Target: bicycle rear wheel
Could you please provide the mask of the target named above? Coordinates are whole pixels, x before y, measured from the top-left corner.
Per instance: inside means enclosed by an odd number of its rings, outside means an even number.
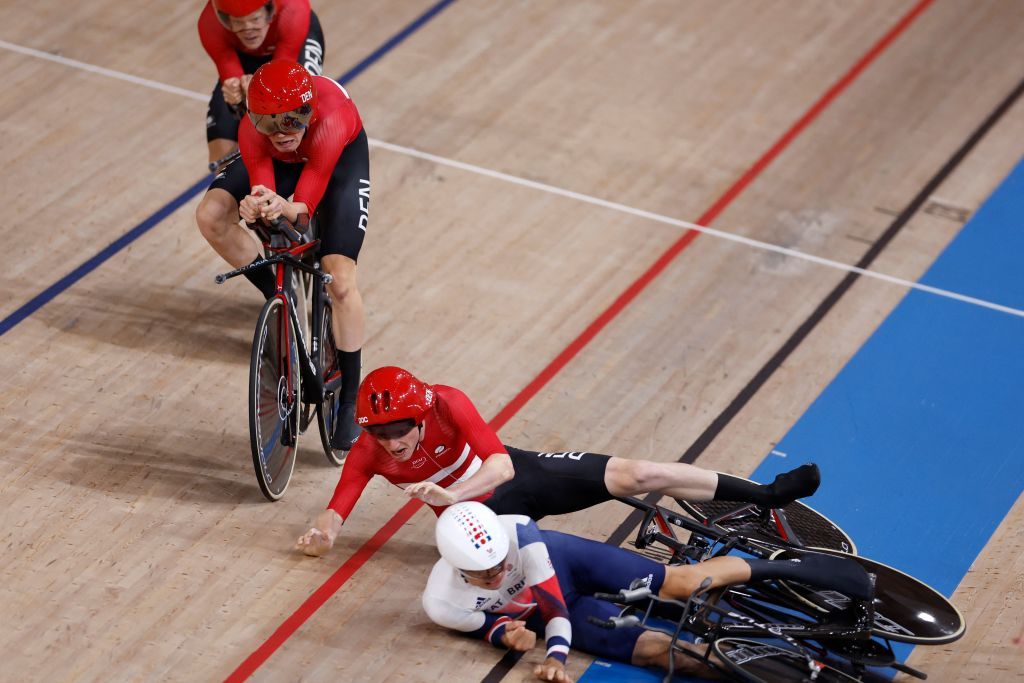
[[[779,547],[781,542],[804,547],[824,548],[850,554],[856,554],[857,550],[853,539],[836,524],[819,512],[799,501],[795,501],[778,510],[772,510],[767,521],[761,516],[761,509],[753,504],[718,500],[694,502],[677,499],[677,503],[689,514],[703,524],[708,525],[710,520],[717,519],[716,526],[724,531],[741,533],[754,542],[773,547]]]
[[[965,623],[962,613],[943,595],[922,581],[892,567],[870,559],[858,556],[849,556],[875,576],[874,622],[872,633],[882,639],[917,644],[945,644],[959,639],[965,631]],[[844,609],[850,602],[846,596],[834,591],[823,590],[791,582],[778,582],[801,600],[823,613]],[[784,550],[774,555],[772,559],[791,559],[805,551]],[[814,551],[835,555],[842,554],[818,549]]]
[[[342,465],[347,455],[347,451],[335,451],[331,445],[331,439],[341,405],[337,395],[340,390],[341,376],[337,361],[337,352],[331,325],[332,311],[330,301],[326,293],[322,293],[322,307],[320,335],[321,342],[318,351],[318,362],[324,387],[324,395],[317,411],[317,417],[322,446],[328,461],[335,466]]]
[[[251,449],[254,467],[261,490],[268,499],[276,501],[284,495],[295,465],[296,445],[299,431],[300,389],[299,356],[296,336],[287,315],[283,299],[275,296],[266,302],[259,317],[254,337],[250,367],[249,398],[249,420]]]
[[[733,638],[721,638],[712,643],[712,650],[728,671],[740,680],[752,683],[801,683],[805,681],[813,681],[817,683],[845,683],[856,682],[861,680],[824,663],[812,659],[813,667],[820,667],[816,672],[812,671],[812,666],[807,657],[795,650],[770,643],[747,639]]]

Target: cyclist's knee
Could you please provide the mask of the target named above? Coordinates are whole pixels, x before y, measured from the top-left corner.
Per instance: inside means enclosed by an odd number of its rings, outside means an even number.
[[[196,210],[196,222],[201,233],[208,239],[221,237],[237,219],[237,205],[229,194],[225,192],[210,191],[203,198]]]
[[[677,599],[686,599],[697,589],[709,573],[701,568],[701,563],[689,565],[676,565],[667,567],[664,580],[659,593],[662,597]]]
[[[606,486],[613,495],[633,495],[640,492],[648,492],[658,487],[661,477],[661,466],[650,461],[642,460],[632,460],[618,457],[614,457],[609,461],[606,471]]]
[[[324,268],[333,278],[328,287],[329,294],[334,302],[339,304],[358,295],[355,273],[355,264],[351,259],[331,254],[323,259]]]

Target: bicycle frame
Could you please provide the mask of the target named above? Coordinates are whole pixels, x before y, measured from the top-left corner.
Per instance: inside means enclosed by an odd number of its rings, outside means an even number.
[[[805,548],[802,544],[783,540],[773,544],[761,539],[752,540],[740,533],[722,530],[715,525],[723,516],[708,521],[714,524],[703,524],[657,505],[650,504],[632,497],[625,497],[617,499],[645,513],[633,544],[639,549],[644,549],[657,541],[672,551],[670,563],[687,562],[697,562],[714,556],[727,554],[732,548],[760,558],[767,558],[776,548]],[[675,538],[670,525],[682,528],[692,533],[689,542],[684,543]],[[765,510],[760,516],[770,515],[772,519],[785,519],[782,510]],[[755,506],[746,506],[741,510],[753,510]],[[788,522],[782,520],[782,528],[788,528]],[[716,551],[715,546],[720,543],[722,547]]]
[[[318,353],[323,335],[321,310],[323,306],[324,291],[320,284],[329,284],[333,277],[299,259],[309,252],[314,251],[319,244],[319,240],[301,242],[301,234],[291,230],[289,235],[282,232],[269,233],[260,226],[256,229],[268,255],[265,259],[216,276],[215,281],[219,284],[257,268],[275,267],[275,296],[283,299],[284,306],[289,313],[288,318],[300,341],[298,346],[304,382],[312,384],[316,400],[307,403],[320,403],[326,391],[336,391],[340,383],[340,377],[332,378],[325,387],[322,381],[318,358]],[[303,328],[298,320],[293,301],[287,294],[291,291],[291,276],[294,269],[307,273],[317,280],[317,285],[312,289],[313,301],[311,333],[309,343],[304,339]]]

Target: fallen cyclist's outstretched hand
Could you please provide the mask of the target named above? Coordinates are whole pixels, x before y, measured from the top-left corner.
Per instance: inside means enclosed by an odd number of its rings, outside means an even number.
[[[319,557],[329,551],[333,546],[333,541],[327,533],[315,527],[313,527],[297,539],[295,549],[304,552],[306,555]]]
[[[534,672],[535,676],[540,680],[545,681],[553,681],[557,683],[572,683],[572,680],[565,671],[563,663],[557,659],[547,657],[543,663],[536,666]]]
[[[418,498],[429,505],[440,506],[451,505],[458,502],[455,496],[443,488],[431,482],[418,482],[405,488],[405,491],[408,496]]]
[[[501,641],[507,647],[518,652],[525,652],[531,650],[535,646],[536,640],[536,634],[525,627],[525,621],[514,620],[507,623],[505,628],[505,632],[502,636]]]

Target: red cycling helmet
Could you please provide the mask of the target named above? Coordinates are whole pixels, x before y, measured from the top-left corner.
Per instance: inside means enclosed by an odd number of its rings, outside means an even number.
[[[262,8],[266,10],[268,22],[274,14],[275,6],[273,0],[211,0],[215,12],[222,25],[231,30],[230,17],[241,18],[250,15]]]
[[[276,131],[293,132],[307,127],[315,111],[316,105],[316,91],[311,74],[297,63],[281,60],[275,60],[261,66],[253,75],[249,83],[246,98],[250,119],[261,133],[268,135]]]
[[[436,396],[433,388],[422,382],[404,369],[392,366],[385,366],[377,369],[367,375],[359,387],[356,405],[356,422],[363,428],[401,421],[412,421],[418,424],[427,412],[434,406]]]

